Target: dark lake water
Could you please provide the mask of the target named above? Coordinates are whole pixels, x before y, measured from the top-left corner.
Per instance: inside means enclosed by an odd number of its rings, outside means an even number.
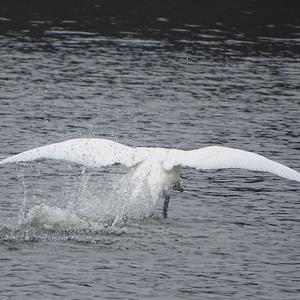
[[[296,1],[94,1],[2,1],[0,9],[0,159],[37,146],[78,137],[100,137],[135,146],[155,146],[188,149],[217,144],[254,151],[300,171],[300,89],[299,22]],[[296,299],[300,297],[300,184],[267,174],[240,170],[200,172],[190,169],[183,169],[185,191],[181,193],[172,192],[168,219],[162,219],[160,207],[147,219],[128,220],[121,225],[113,226],[105,218],[104,206],[114,202],[114,188],[127,170],[118,167],[98,170],[90,169],[83,171],[82,167],[64,162],[42,161],[17,165],[0,166],[0,299]],[[79,218],[84,205],[86,214]]]

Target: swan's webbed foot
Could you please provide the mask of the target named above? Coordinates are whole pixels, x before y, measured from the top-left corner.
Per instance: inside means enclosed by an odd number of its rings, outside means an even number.
[[[162,214],[164,218],[167,218],[168,209],[170,197],[167,193],[166,191],[163,191],[164,202]]]

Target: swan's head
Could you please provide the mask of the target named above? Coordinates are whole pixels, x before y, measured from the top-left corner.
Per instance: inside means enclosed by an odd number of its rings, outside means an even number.
[[[179,181],[172,185],[171,186],[172,189],[180,192],[183,192],[184,190],[181,179],[180,181]]]
[[[169,187],[174,190],[178,191],[183,192],[183,188],[182,183],[181,170],[180,166],[175,166],[169,170],[165,171],[168,177]]]

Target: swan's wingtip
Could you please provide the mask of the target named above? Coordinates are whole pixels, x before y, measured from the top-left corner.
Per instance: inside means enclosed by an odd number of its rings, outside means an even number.
[[[4,159],[3,158],[0,162],[0,165],[5,165],[3,164],[9,163],[9,157]]]
[[[0,165],[5,164],[7,159],[8,158],[2,158],[0,161]]]
[[[10,157],[5,158],[0,161],[0,165],[3,165],[9,163],[17,162],[19,161],[15,159],[14,156],[10,156]]]

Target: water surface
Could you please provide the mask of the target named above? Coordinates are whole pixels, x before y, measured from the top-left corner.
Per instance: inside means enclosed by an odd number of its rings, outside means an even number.
[[[157,1],[147,4],[89,1],[83,3],[30,1],[28,5],[4,1],[0,14],[0,98],[1,158],[41,145],[78,137],[101,137],[135,146],[155,146],[191,149],[213,144],[220,144],[257,152],[300,171],[299,81],[300,71],[299,46],[299,23],[292,0],[283,5],[279,1],[258,3],[246,0],[239,6],[232,0],[226,5],[215,2],[211,4],[175,1],[163,5]],[[239,170],[201,172],[189,169],[182,170],[187,179],[184,193],[171,192],[169,219],[163,220],[160,207],[155,210],[150,218],[138,218],[113,226],[109,215],[116,200],[115,188],[126,174],[125,168],[88,169],[72,164],[48,161],[14,165],[5,165],[0,167],[0,294],[2,299],[224,299],[297,299],[299,295],[300,267],[299,184],[266,174]],[[32,217],[32,208],[41,210]]]

